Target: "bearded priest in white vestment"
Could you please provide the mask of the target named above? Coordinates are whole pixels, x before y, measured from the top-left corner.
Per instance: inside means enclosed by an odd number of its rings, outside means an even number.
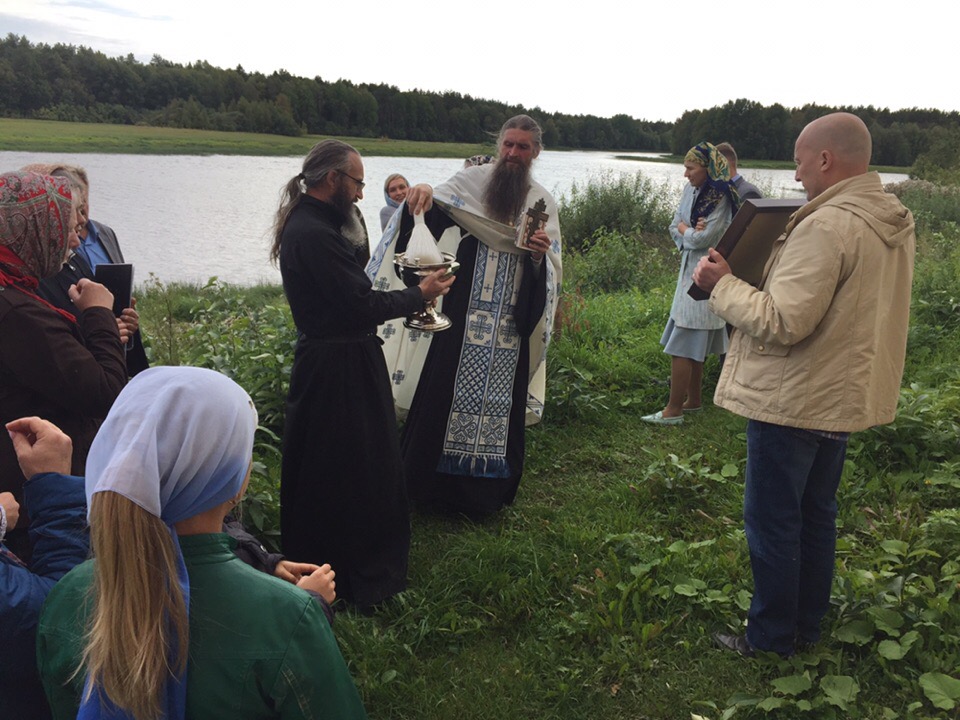
[[[412,187],[402,212],[395,214],[367,268],[377,290],[403,287],[393,267],[394,254],[404,251],[413,227],[412,214],[422,212],[441,250],[455,255],[460,265],[456,281],[439,309],[453,321],[453,328],[433,334],[406,329],[398,319],[379,328],[399,414],[407,413],[401,443],[409,498],[421,507],[462,513],[472,517],[483,517],[514,501],[524,467],[524,426],[538,422],[543,412],[546,351],[551,335],[561,279],[561,240],[556,203],[548,191],[530,177],[530,167],[542,148],[541,130],[535,121],[523,114],[507,121],[499,132],[497,163],[467,167],[434,190],[427,184]],[[527,217],[537,219],[522,248],[516,245],[516,227]]]

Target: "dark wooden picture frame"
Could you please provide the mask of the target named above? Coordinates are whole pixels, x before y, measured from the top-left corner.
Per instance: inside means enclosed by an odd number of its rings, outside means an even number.
[[[791,215],[806,203],[806,199],[783,199],[761,198],[746,200],[716,246],[716,250],[728,261],[735,276],[755,286],[759,284],[773,244],[782,234]],[[706,300],[710,295],[692,283],[687,293],[696,300]]]

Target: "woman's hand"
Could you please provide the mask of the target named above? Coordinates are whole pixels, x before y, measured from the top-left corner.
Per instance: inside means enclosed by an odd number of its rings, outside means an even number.
[[[335,573],[329,564],[325,564],[316,569],[312,574],[304,576],[296,583],[298,587],[314,592],[320,595],[327,603],[332,605],[336,598],[335,585]]]
[[[308,576],[320,568],[320,566],[309,563],[301,563],[285,560],[281,560],[277,565],[274,571],[275,577],[293,584],[297,584],[304,576]]]
[[[112,310],[114,297],[112,293],[103,285],[86,278],[82,278],[68,289],[68,296],[80,313],[91,307],[101,307]]]
[[[25,417],[10,422],[6,425],[24,477],[29,478],[42,472],[56,472],[69,475],[72,465],[72,440],[54,424],[38,417]]]
[[[695,232],[702,232],[706,226],[706,218],[702,217],[697,220],[696,226],[689,225],[682,221],[678,224],[677,229],[680,234],[684,235],[688,229],[692,227]]]

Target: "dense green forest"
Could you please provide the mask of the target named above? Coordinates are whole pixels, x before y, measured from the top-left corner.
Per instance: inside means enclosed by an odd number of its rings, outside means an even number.
[[[722,106],[704,110],[688,110],[673,124],[671,149],[674,154],[683,153],[702,138],[727,139],[735,145],[739,154],[745,158],[780,160],[792,159],[795,139],[806,124],[823,115],[839,110],[855,113],[867,124],[873,139],[873,164],[905,167],[913,164],[917,157],[945,141],[947,137],[960,130],[960,113],[928,109],[910,109],[894,111],[872,107],[831,107],[809,104],[797,109],[788,109],[778,104],[767,107],[745,99],[737,99]]]
[[[613,149],[683,153],[699,140],[732,141],[744,159],[789,160],[798,131],[810,120],[839,108],[811,105],[792,110],[776,104],[768,107],[746,99],[733,100],[719,107],[686,111],[676,122],[638,120],[622,113],[606,119],[590,115],[568,115],[449,92],[403,91],[394,86],[297,77],[281,69],[268,75],[238,68],[220,69],[202,60],[181,66],[156,55],[145,65],[130,55],[118,59],[82,46],[33,44],[26,37],[10,34],[0,41],[0,117],[134,124],[213,130],[257,132],[293,136],[307,134],[473,143],[489,141],[488,131],[498,128],[506,118],[523,111],[542,122],[546,147],[580,149]],[[874,164],[907,166],[960,129],[960,113],[915,109],[894,111],[872,108],[841,108],[859,114],[869,125],[875,141]]]

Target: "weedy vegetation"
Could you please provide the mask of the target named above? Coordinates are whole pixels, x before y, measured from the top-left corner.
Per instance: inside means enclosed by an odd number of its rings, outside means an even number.
[[[710,405],[679,428],[647,427],[638,418],[665,402],[669,365],[658,344],[674,288],[677,261],[665,229],[673,209],[659,189],[640,178],[599,178],[564,198],[561,214],[567,245],[564,298],[557,337],[549,352],[548,407],[543,423],[528,430],[525,474],[516,503],[486,522],[414,513],[409,589],[369,618],[342,611],[334,629],[371,717],[384,719],[581,718],[663,718],[725,720],[732,718],[956,718],[960,709],[960,354],[960,220],[956,192],[911,183],[896,189],[917,216],[919,241],[906,372],[896,422],[852,436],[841,488],[836,578],[822,642],[786,660],[772,655],[744,661],[711,647],[710,636],[716,630],[742,631],[752,585],[741,516],[746,421]],[[254,480],[246,504],[246,520],[269,542],[276,542],[279,463],[284,401],[296,338],[288,307],[277,287],[235,288],[213,281],[201,288],[147,284],[139,303],[154,363],[202,364],[230,375],[251,393],[260,411]],[[705,384],[715,383],[719,367],[708,361]]]

